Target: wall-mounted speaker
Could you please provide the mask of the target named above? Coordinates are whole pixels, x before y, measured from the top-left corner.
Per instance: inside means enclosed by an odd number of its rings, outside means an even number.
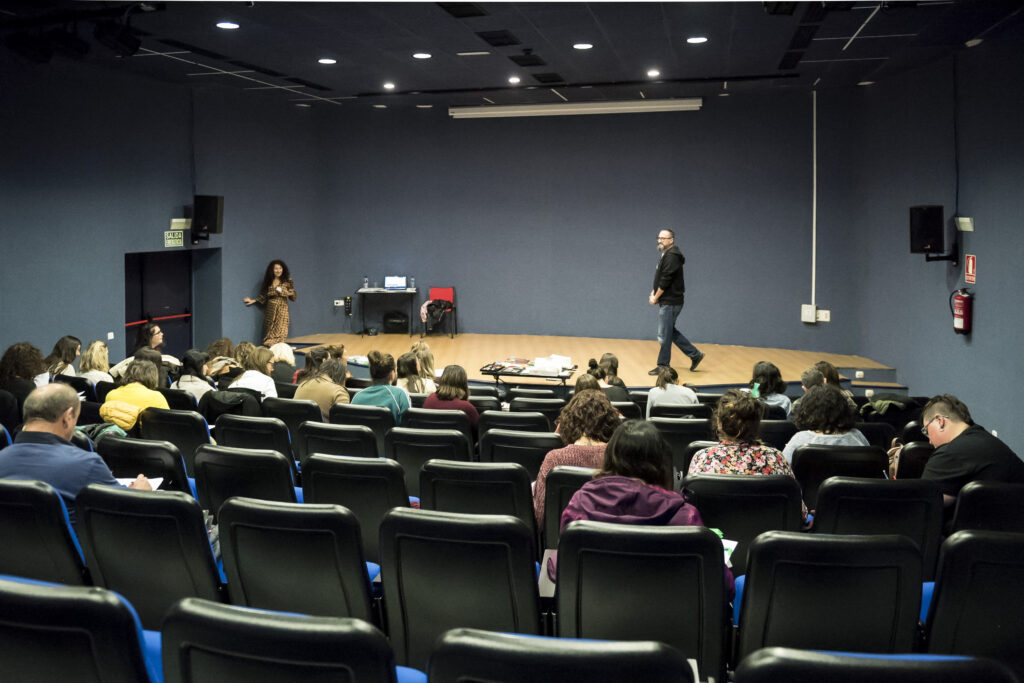
[[[941,254],[945,253],[944,236],[944,226],[943,205],[927,205],[910,207],[910,253]]]
[[[218,234],[223,232],[223,196],[195,195],[194,197],[192,227],[192,232]]]

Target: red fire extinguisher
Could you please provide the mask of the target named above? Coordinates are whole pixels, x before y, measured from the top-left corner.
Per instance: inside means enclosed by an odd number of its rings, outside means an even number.
[[[953,323],[954,331],[959,334],[970,334],[972,326],[972,296],[966,288],[953,291],[950,296],[950,309],[953,316]]]

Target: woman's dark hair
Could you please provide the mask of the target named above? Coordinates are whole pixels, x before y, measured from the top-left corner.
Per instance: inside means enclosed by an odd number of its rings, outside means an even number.
[[[319,376],[325,376],[335,384],[344,387],[347,376],[347,363],[340,358],[329,358],[323,362],[320,368]]]
[[[438,380],[436,394],[439,399],[443,400],[468,399],[469,395],[469,391],[467,375],[465,369],[458,365],[449,365],[444,368],[441,376]]]
[[[81,347],[81,342],[78,338],[71,335],[65,335],[58,340],[54,346],[51,354],[44,359],[44,363],[48,372],[52,375],[58,374],[65,368],[73,363]]]
[[[411,352],[406,352],[397,358],[397,372],[398,378],[407,380],[407,388],[410,393],[423,393],[425,389],[423,380],[419,373],[418,361],[415,353]]]
[[[580,375],[577,380],[574,388],[575,394],[579,394],[584,391],[593,390],[601,391],[601,388],[598,379],[589,373]]]
[[[818,361],[812,366],[822,374],[826,382],[833,385],[838,388],[840,387],[840,379],[838,371],[834,365],[827,361]]]
[[[616,475],[639,479],[650,485],[659,486],[670,491],[672,483],[672,451],[654,424],[638,419],[632,419],[621,423],[613,433],[605,450],[605,456],[602,468],[594,477]]]
[[[157,384],[152,387],[148,387],[154,389],[158,386],[163,387],[167,386],[167,371],[163,364],[160,352],[155,349],[148,347],[141,347],[134,352],[133,356],[135,360],[142,360],[151,362],[157,370]],[[123,383],[127,384],[131,381],[125,377]]]
[[[182,365],[180,376],[189,375],[200,378],[204,378],[203,368],[209,358],[205,352],[195,349],[190,349],[181,357]]]
[[[759,427],[765,408],[763,404],[749,393],[734,389],[730,389],[723,394],[717,402],[714,414],[716,427],[719,439],[726,438],[732,441],[753,443],[759,441]]]
[[[159,325],[151,321],[143,324],[138,330],[136,338],[135,349],[137,350],[141,348],[150,348],[156,331],[160,329]]]
[[[588,369],[587,373],[599,380],[604,380],[607,375],[606,369],[600,366],[595,359],[591,358],[588,362]]]
[[[396,368],[395,360],[391,354],[386,353],[376,350],[371,350],[368,355],[369,372],[373,384],[386,384],[390,383],[390,375]]]
[[[668,385],[673,384],[677,384],[678,376],[678,372],[673,368],[669,366],[659,366],[658,369],[656,384],[655,386],[663,389]]]
[[[0,359],[0,385],[5,385],[16,379],[30,380],[47,370],[41,351],[28,342],[19,342],[8,347]]]
[[[766,361],[761,361],[756,363],[753,369],[752,378],[749,384],[751,390],[757,383],[759,395],[763,397],[773,394],[780,394],[784,393],[786,389],[786,385],[783,381],[779,369],[773,363]]]
[[[327,353],[329,358],[343,358],[345,354],[345,344],[335,344],[333,345],[326,345],[323,347]]]
[[[836,385],[825,384],[809,388],[800,400],[792,420],[798,429],[818,431],[830,434],[841,434],[849,431],[856,425],[856,414],[846,398]]]
[[[605,443],[610,439],[615,430],[621,424],[621,417],[601,389],[595,391],[581,390],[577,388],[577,392],[561,410],[558,419],[559,434],[565,444],[572,444],[584,436]]]
[[[220,338],[210,343],[206,350],[208,359],[214,359],[218,357],[223,357],[234,358],[234,346],[232,342],[229,338]]]
[[[150,361],[139,359],[137,355],[135,359],[129,364],[124,375],[124,385],[137,382],[149,389],[155,390],[161,380],[160,374],[157,365]]]
[[[607,377],[613,377],[617,378],[618,374],[619,362],[618,358],[612,353],[605,353],[600,357],[599,365],[605,369]]]
[[[306,354],[306,359],[304,368],[299,372],[296,378],[296,383],[301,383],[317,375],[324,361],[328,360],[329,356],[326,346],[318,346],[310,349]]]
[[[260,293],[265,294],[272,284],[274,277],[274,266],[279,264],[282,268],[282,274],[279,279],[281,283],[290,280],[290,272],[286,264],[282,260],[276,259],[270,262],[266,269]]]

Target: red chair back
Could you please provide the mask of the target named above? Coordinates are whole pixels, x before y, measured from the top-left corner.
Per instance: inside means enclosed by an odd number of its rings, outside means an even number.
[[[454,287],[431,287],[429,291],[429,300],[443,300],[455,303],[454,302]]]

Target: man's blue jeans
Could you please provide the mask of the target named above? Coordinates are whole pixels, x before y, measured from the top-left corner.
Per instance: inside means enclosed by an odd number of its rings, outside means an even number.
[[[674,342],[683,353],[692,360],[700,356],[700,352],[675,326],[675,322],[684,305],[659,305],[659,318],[657,338],[660,348],[657,364],[659,366],[669,366],[671,361],[672,343]]]

